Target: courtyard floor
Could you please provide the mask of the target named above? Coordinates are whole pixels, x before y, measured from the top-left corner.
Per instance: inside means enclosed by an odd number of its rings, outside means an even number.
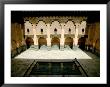
[[[85,53],[85,52],[78,48],[76,49],[78,50],[73,50],[70,48],[69,47],[65,48],[64,49],[63,51],[59,50],[60,49],[56,46],[53,46],[49,52],[45,46],[42,46],[38,51],[31,49],[29,49],[25,51],[19,55],[14,58],[17,59],[75,59],[73,58],[82,59],[93,59]]]
[[[21,77],[25,75],[27,73],[27,69],[28,71],[28,73],[30,73],[32,69],[38,60],[39,61],[52,61],[50,62],[55,61],[53,62],[58,61],[70,61],[75,59],[76,57],[77,59],[88,75],[90,77],[99,77],[100,75],[100,58],[93,54],[89,52],[83,51],[82,50],[78,48],[77,50],[73,50],[68,47],[63,49],[65,50],[62,51],[58,49],[58,48],[54,46],[49,52],[46,47],[43,46],[39,49],[41,50],[36,51],[36,50],[29,49],[23,52],[14,58],[12,59],[11,66],[11,76],[17,77]],[[28,70],[29,68],[31,69],[29,70]],[[70,75],[73,76],[75,75]],[[31,68],[29,67],[31,66]],[[32,66],[33,64],[33,67]]]

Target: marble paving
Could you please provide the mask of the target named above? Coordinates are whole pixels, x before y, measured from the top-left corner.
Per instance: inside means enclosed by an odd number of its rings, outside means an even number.
[[[59,50],[60,49],[56,46],[53,46],[50,51],[48,51],[46,46],[42,46],[39,50],[36,51],[36,50],[29,49],[23,52],[14,58],[17,59],[75,59],[73,58],[82,59],[93,59],[84,52],[80,49],[79,48],[76,50],[71,49],[68,47],[64,48],[64,50],[63,51]]]
[[[41,50],[36,51],[36,50],[29,49],[23,52],[14,58],[12,59],[11,64],[11,76],[17,77],[21,77],[25,75],[23,74],[25,74],[27,70],[34,61],[34,59],[37,63],[38,60],[44,60],[42,61],[47,60],[48,62],[48,59],[52,61],[52,59],[55,63],[55,59],[58,59],[58,61],[61,59],[65,61],[66,60],[73,60],[74,58],[78,58],[77,59],[80,63],[90,78],[91,77],[99,77],[100,75],[100,58],[97,56],[89,52],[83,51],[80,49],[79,48],[75,51],[71,49],[68,47],[65,48],[64,51],[59,50],[58,47],[54,46],[52,48],[49,52],[45,46],[43,46],[39,49]],[[81,77],[83,76],[79,76],[77,77]]]

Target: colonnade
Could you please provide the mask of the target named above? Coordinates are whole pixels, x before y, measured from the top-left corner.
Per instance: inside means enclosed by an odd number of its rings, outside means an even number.
[[[83,21],[83,18],[79,19],[81,18],[77,19],[78,18],[74,19],[73,18],[70,22],[71,22],[70,25],[65,25],[68,23],[69,19],[67,21],[66,17],[65,19],[61,17],[61,19],[56,17],[56,19],[53,18],[55,17],[48,19],[50,18],[46,19],[45,17],[40,19],[39,19],[36,21],[33,17],[34,21],[34,23],[33,20],[29,20],[29,21],[32,25],[31,29],[33,32],[31,35],[33,39],[35,48],[38,49],[39,47],[39,38],[42,37],[46,39],[47,43],[47,47],[50,49],[52,45],[52,44],[51,42],[54,37],[57,37],[60,41],[60,48],[62,51],[65,46],[65,39],[68,37],[72,38],[72,42],[73,40],[72,45],[74,46],[72,46],[73,48],[71,49],[74,49],[78,47],[78,39],[85,34],[82,34],[82,29],[84,28],[85,30],[86,25],[86,21]],[[61,29],[58,29],[60,27],[57,27],[57,31],[58,30],[60,30],[60,33],[57,34],[52,32],[51,31],[52,21],[53,22],[57,21],[55,20],[59,21],[56,23],[59,23]],[[41,31],[36,28],[38,23],[40,22],[38,21],[44,21],[45,24],[44,25],[46,30],[46,33],[45,34],[41,34],[40,32]],[[72,27],[72,33],[68,33],[66,32],[65,34],[65,26],[72,26],[71,29]],[[30,34],[28,35],[29,34],[25,34],[25,36],[30,36]],[[36,33],[37,29],[39,31],[38,34]],[[51,19],[51,22],[47,21]],[[59,24],[54,25],[56,26]],[[52,28],[53,30],[55,27]],[[42,27],[43,25],[43,24],[41,25]],[[66,30],[68,30],[67,27]],[[31,23],[32,21],[33,23]],[[73,21],[74,20],[74,23]],[[71,24],[72,22],[72,25]],[[26,32],[26,29],[25,30]]]
[[[71,37],[73,40],[73,49],[78,47],[78,38],[79,40],[78,33],[78,29],[76,24],[76,30],[75,28],[76,31],[74,35],[72,35],[70,34],[69,36],[65,35],[64,30],[63,26],[64,28],[64,23],[61,24],[62,30],[61,29],[61,34],[57,35],[58,34],[51,34],[50,31],[50,25],[48,22],[47,27],[47,34],[45,38],[44,35],[36,35],[36,27],[35,29],[36,25],[34,23],[33,26],[33,30],[32,28],[33,32],[33,37],[32,37],[34,42],[34,46],[36,46],[36,49],[39,49],[39,45],[38,41],[40,37],[44,37],[47,41],[47,45],[48,49],[51,49],[51,45],[52,47],[51,42],[52,38],[56,37],[59,38],[60,42],[60,48],[62,51],[65,45],[65,40],[67,37]],[[29,35],[28,34],[28,36],[29,36]],[[51,36],[52,36],[52,37],[51,38]]]

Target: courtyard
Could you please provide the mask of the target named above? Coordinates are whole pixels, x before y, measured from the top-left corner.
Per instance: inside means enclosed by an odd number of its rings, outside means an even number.
[[[77,48],[77,50],[74,50],[72,49],[68,46],[65,47],[63,51],[59,49],[57,45],[55,45],[51,48],[52,49],[48,51],[46,46],[44,44],[40,49],[36,51],[36,49],[30,48],[20,54],[14,58],[12,60],[12,71],[11,69],[12,74],[11,75],[15,77],[31,76],[35,76],[39,77],[40,76],[49,77],[53,77],[53,76],[57,77],[61,76],[60,77],[63,75],[58,75],[58,72],[57,75],[39,75],[41,74],[37,75],[38,74],[30,75],[35,72],[31,71],[36,69],[38,68],[35,68],[37,63],[40,62],[44,62],[46,63],[42,65],[48,67],[46,64],[49,63],[53,64],[54,68],[54,69],[59,70],[61,69],[57,68],[61,66],[59,65],[57,64],[56,66],[56,68],[54,63],[64,63],[62,64],[68,63],[66,67],[70,64],[71,64],[72,60],[73,62],[76,57],[77,60],[83,68],[85,72],[86,72],[89,77],[95,77],[100,76],[100,58],[97,56],[89,52],[81,50],[80,48]],[[72,73],[69,75],[70,74],[64,75],[62,76],[67,77],[71,77],[69,76],[77,77],[75,76],[80,77],[84,77],[86,76],[82,70],[83,69],[79,69],[81,74]],[[65,70],[65,71],[69,71],[67,70],[69,69]],[[69,67],[71,68],[70,65]]]
[[[42,12],[36,11],[12,11],[11,26],[11,76],[14,77],[100,77],[100,11],[48,11],[40,11]]]

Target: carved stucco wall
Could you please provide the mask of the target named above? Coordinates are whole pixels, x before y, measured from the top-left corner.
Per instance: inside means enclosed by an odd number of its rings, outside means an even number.
[[[94,47],[99,51],[100,51],[100,23],[98,22],[90,24],[87,26],[88,32],[87,31],[88,38],[86,40],[86,44],[89,45],[90,45]]]
[[[47,30],[48,28],[45,22],[41,21],[40,21],[36,24],[35,25],[35,30],[37,31],[33,31],[33,24],[32,24],[28,21],[26,21],[25,24],[25,35],[34,35],[34,32],[36,32],[36,35],[45,35],[47,34]],[[57,34],[61,34],[62,30],[62,27],[60,22],[58,21],[52,21],[54,22],[50,23],[50,27],[49,31],[50,29],[50,34],[55,34],[54,28],[55,29],[57,29]],[[75,34],[76,30],[75,28],[75,24],[71,21],[67,21],[69,22],[64,23],[64,28],[63,26],[64,32],[64,34],[69,34],[69,29],[71,29],[71,34]],[[78,34],[81,35],[85,35],[86,23],[86,21],[82,21],[81,24],[78,24]],[[41,29],[43,29],[43,33],[41,34]],[[29,32],[27,32],[27,29],[29,29]],[[84,32],[82,32],[82,29],[84,29]]]
[[[71,29],[71,34],[75,34],[75,27],[72,21],[68,21],[65,25],[64,29],[64,33],[67,34],[69,33],[69,29]]]
[[[22,26],[25,26],[18,23],[11,23],[11,50],[17,49],[16,48],[21,46],[25,44],[24,37],[24,32],[23,34],[24,30],[24,27]]]
[[[86,23],[86,21],[82,21],[80,25],[79,24],[78,34],[83,35],[85,35]],[[82,32],[82,29],[84,29],[84,32]]]
[[[37,25],[36,23],[36,35],[42,35],[41,33],[41,29],[43,29],[43,35],[45,35],[47,34],[47,27],[45,23],[46,22],[40,21],[39,21]]]
[[[28,21],[26,21],[24,25],[25,25],[25,35],[33,35],[33,28],[32,24]],[[28,34],[27,29],[29,29],[29,33]]]
[[[54,21],[54,23],[53,21],[50,27],[50,34],[55,34],[54,29],[57,29],[57,34],[61,34],[61,26],[59,22],[58,21]]]

